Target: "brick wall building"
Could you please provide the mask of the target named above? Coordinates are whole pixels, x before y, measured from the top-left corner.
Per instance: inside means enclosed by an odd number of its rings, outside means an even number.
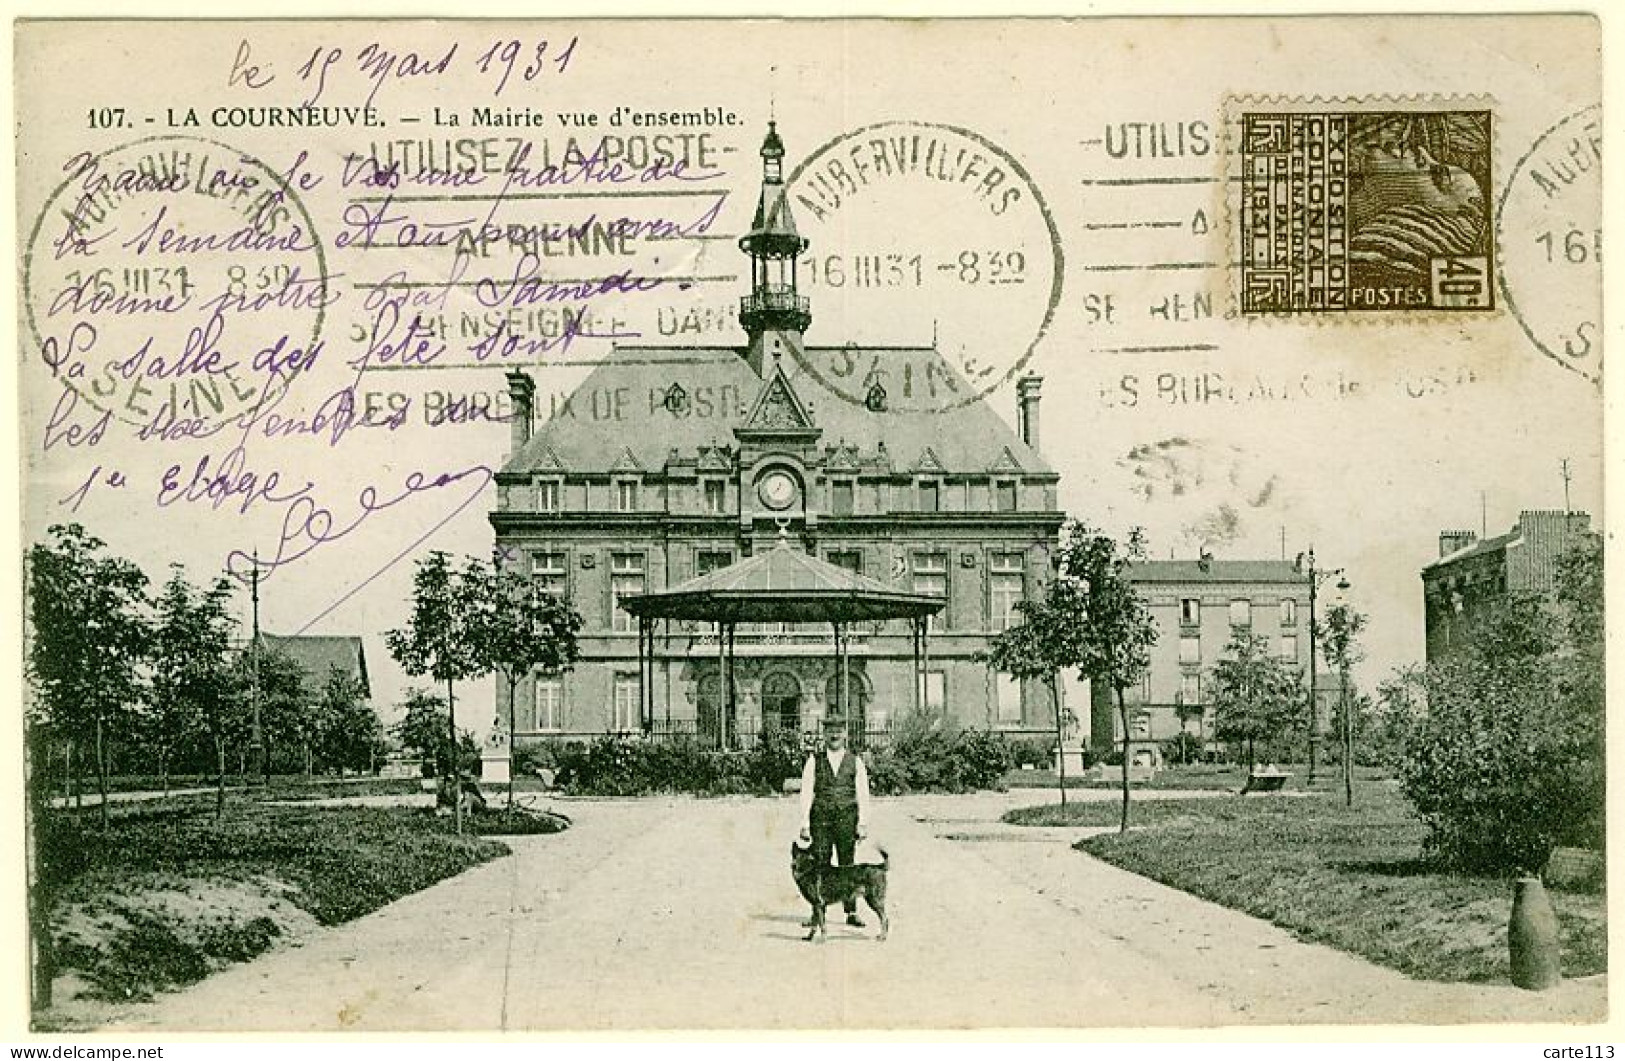
[[[1550,594],[1555,591],[1558,561],[1571,547],[1592,536],[1588,513],[1536,510],[1522,512],[1516,525],[1505,534],[1481,540],[1471,531],[1442,531],[1439,536],[1439,558],[1421,570],[1425,603],[1426,653],[1429,663],[1447,656],[1460,642],[1472,622],[1484,609],[1514,593]]]

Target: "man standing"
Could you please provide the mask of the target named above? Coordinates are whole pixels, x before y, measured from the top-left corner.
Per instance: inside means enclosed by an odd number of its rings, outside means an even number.
[[[857,839],[866,836],[870,796],[867,769],[861,757],[847,749],[847,725],[844,718],[830,714],[824,721],[824,751],[810,755],[803,771],[801,787],[801,840],[810,842],[815,863],[821,868],[829,866],[832,848],[840,866],[852,866]],[[857,913],[855,896],[844,903],[847,925],[863,927],[864,923]]]

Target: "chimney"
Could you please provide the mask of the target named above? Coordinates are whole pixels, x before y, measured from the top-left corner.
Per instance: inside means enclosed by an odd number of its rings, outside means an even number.
[[[1470,545],[1477,540],[1477,533],[1469,530],[1453,530],[1451,531],[1442,531],[1439,536],[1439,555],[1441,559]]]
[[[534,409],[534,383],[527,373],[517,369],[508,371],[507,377],[512,407],[510,416],[511,442],[510,457],[518,453],[531,438]]]
[[[1036,450],[1040,445],[1040,433],[1039,406],[1042,377],[1035,375],[1027,375],[1017,381],[1019,433],[1024,443]]]

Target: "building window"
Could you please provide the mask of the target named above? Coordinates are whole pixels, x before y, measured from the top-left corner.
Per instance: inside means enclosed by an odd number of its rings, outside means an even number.
[[[926,709],[940,711],[944,709],[946,701],[946,687],[945,672],[940,670],[930,670],[923,673],[923,702]]]
[[[1003,631],[1020,620],[1015,606],[1024,597],[1024,572],[1023,555],[1019,553],[997,553],[990,556],[989,567],[990,595],[990,629]]]
[[[851,516],[854,512],[854,501],[855,485],[852,480],[836,480],[831,483],[831,510],[833,515],[840,516]]]
[[[1186,673],[1181,676],[1180,691],[1181,703],[1185,705],[1196,705],[1201,703],[1201,686],[1199,673]]]
[[[997,720],[1002,723],[1018,723],[1022,721],[1022,690],[1020,680],[1000,672],[996,677],[996,702]]]
[[[612,628],[615,632],[632,632],[636,630],[636,618],[619,607],[620,600],[625,597],[642,594],[645,590],[644,556],[640,553],[612,553],[611,560]]]
[[[695,576],[702,576],[724,568],[733,563],[733,553],[729,550],[707,550],[703,549],[697,551],[695,557]]]
[[[639,504],[639,484],[634,480],[618,480],[614,483],[616,512],[634,512],[638,510]]]
[[[533,729],[540,731],[556,731],[562,727],[562,682],[557,679],[536,679],[535,686]]]
[[[1179,663],[1184,664],[1199,664],[1201,660],[1201,644],[1199,635],[1182,635],[1179,641]]]
[[[1151,722],[1150,715],[1145,712],[1140,712],[1131,717],[1131,732],[1134,739],[1139,740],[1149,739],[1151,735]]]
[[[1198,626],[1200,622],[1201,603],[1199,599],[1193,598],[1185,598],[1180,601],[1180,621],[1183,626]]]
[[[719,479],[707,479],[702,484],[704,512],[711,514],[724,514],[726,510],[726,483]]]
[[[641,720],[639,678],[635,675],[617,674],[614,680],[611,728],[616,731],[630,731],[640,728]]]
[[[558,479],[544,479],[536,481],[536,510],[542,512],[555,512],[560,510],[561,502],[562,485]]]
[[[948,594],[948,555],[944,553],[913,553],[912,589],[914,593],[946,598]],[[947,626],[947,608],[928,619],[932,626]]]
[[[562,551],[545,551],[532,553],[532,583],[542,592],[551,596],[562,597],[567,595],[567,582],[568,568],[567,555]]]
[[[1247,599],[1235,599],[1230,602],[1229,609],[1229,622],[1232,627],[1241,628],[1250,628],[1252,623],[1251,612],[1251,602]]]
[[[1295,598],[1283,598],[1279,604],[1279,624],[1284,627],[1294,627],[1297,621],[1296,612],[1297,604]]]
[[[1001,512],[1013,512],[1017,510],[1017,484],[1012,481],[997,481],[994,485],[995,510]]]
[[[826,555],[827,561],[833,565],[859,575],[863,574],[862,551],[853,549],[851,550],[831,550]]]
[[[918,483],[918,512],[941,512],[941,487],[939,482],[934,479],[922,480]]]
[[[1279,658],[1288,661],[1296,661],[1298,657],[1298,637],[1294,634],[1283,634],[1279,642]]]

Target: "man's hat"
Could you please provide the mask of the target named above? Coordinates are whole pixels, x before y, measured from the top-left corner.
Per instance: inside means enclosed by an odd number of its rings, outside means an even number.
[[[832,713],[825,716],[823,724],[823,728],[827,731],[834,729],[845,731],[847,728],[847,721],[845,717],[837,713]]]

